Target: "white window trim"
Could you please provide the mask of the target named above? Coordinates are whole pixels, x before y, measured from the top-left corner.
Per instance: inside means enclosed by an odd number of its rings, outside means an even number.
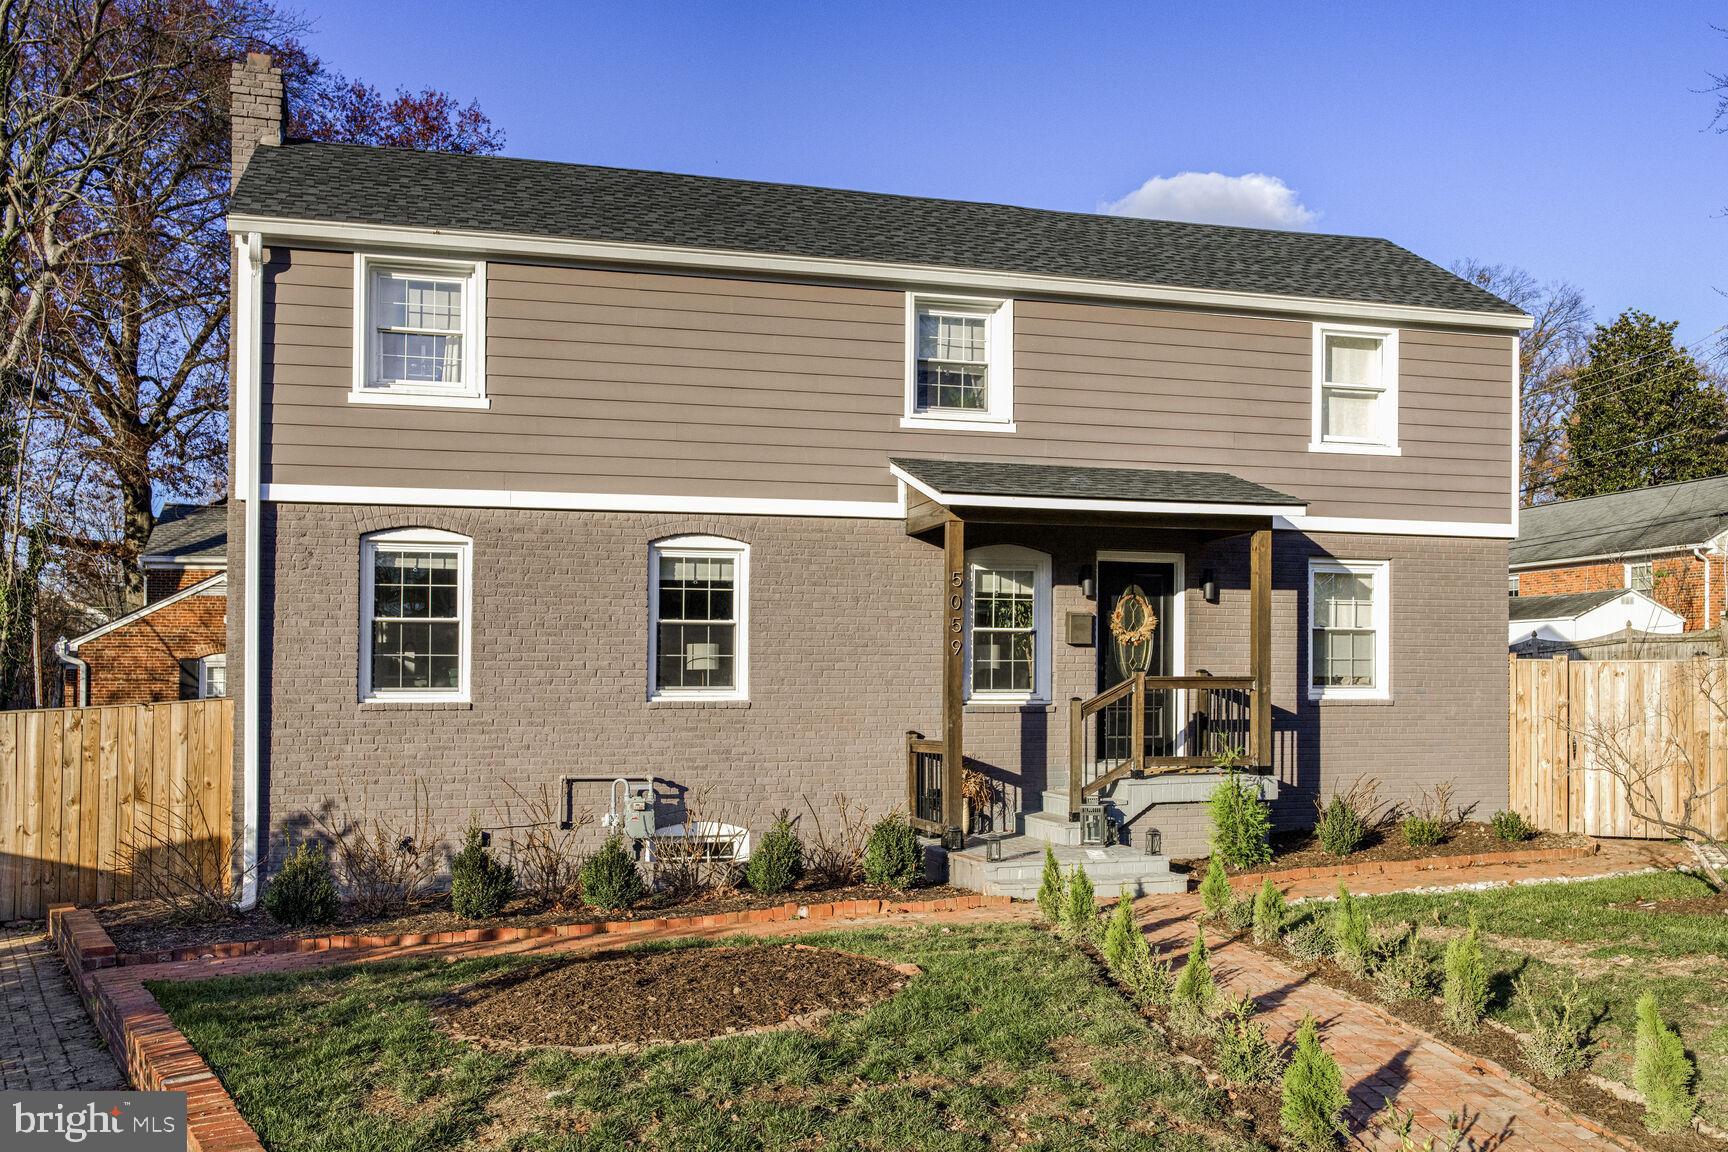
[[[198,679],[197,690],[199,699],[211,699],[209,692],[209,671],[214,668],[221,668],[226,672],[226,653],[210,654],[197,660]],[[224,677],[224,696],[226,696],[226,681]]]
[[[1052,609],[1052,562],[1049,554],[1019,545],[994,545],[968,551],[966,555],[967,575],[964,614],[964,682],[966,702],[1048,704],[1052,698],[1051,662],[1053,649],[1051,631]],[[972,686],[974,653],[973,630],[976,577],[981,569],[998,567],[1031,567],[1034,571],[1034,686],[1030,692],[994,691],[975,691]]]
[[[472,624],[472,539],[458,534],[434,529],[413,528],[373,533],[362,538],[358,692],[361,702],[372,703],[471,702]],[[455,549],[458,554],[460,657],[460,681],[457,689],[372,689],[371,680],[375,555],[379,545],[408,547],[425,546]]]
[[[1015,433],[1013,393],[1013,300],[1007,299],[910,292],[905,294],[905,380],[902,428]],[[917,314],[924,307],[944,307],[987,315],[987,409],[982,412],[952,415],[917,408]]]
[[[1638,561],[1629,561],[1624,564],[1624,587],[1628,590],[1638,592],[1644,595],[1653,596],[1656,582],[1656,575],[1654,569],[1654,559]],[[1633,570],[1639,567],[1649,567],[1651,571],[1651,589],[1647,592],[1637,589],[1634,583]]]
[[[725,537],[691,535],[671,537],[655,541],[650,545],[648,569],[648,699],[653,700],[748,700],[749,652],[749,544]],[[729,558],[735,561],[734,615],[737,633],[735,647],[735,685],[730,689],[662,688],[658,682],[659,577],[661,558],[666,555],[707,558]]]
[[[1308,700],[1313,701],[1391,700],[1391,667],[1390,663],[1391,599],[1390,565],[1389,561],[1315,560],[1309,562],[1307,597],[1308,609],[1306,627],[1307,666],[1305,672]],[[1374,596],[1372,609],[1375,637],[1376,685],[1369,687],[1315,685],[1313,677],[1315,655],[1313,639],[1315,607],[1315,575],[1323,573],[1369,575],[1373,577]]]
[[[489,409],[491,399],[486,395],[485,362],[486,265],[484,260],[455,260],[433,257],[354,254],[353,307],[353,372],[349,402],[404,406]],[[371,286],[373,273],[382,270],[417,271],[444,277],[459,277],[465,279],[463,309],[463,382],[459,388],[394,384],[384,386],[373,383],[373,331]]]
[[[1312,350],[1311,438],[1308,448],[1313,452],[1399,456],[1399,331],[1393,328],[1321,322],[1313,325]],[[1325,438],[1323,432],[1323,398],[1325,386],[1325,342],[1328,336],[1374,337],[1382,340],[1381,437],[1375,440],[1341,440]]]

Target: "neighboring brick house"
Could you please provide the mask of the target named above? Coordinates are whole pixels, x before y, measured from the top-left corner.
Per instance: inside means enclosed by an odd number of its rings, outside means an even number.
[[[1645,594],[1684,618],[1686,631],[1718,628],[1728,599],[1728,557],[1723,554],[1728,529],[1728,475],[1532,507],[1522,510],[1518,537],[1511,545],[1509,556],[1513,592],[1523,597],[1630,589]]]
[[[1205,803],[1221,752],[1239,751],[1287,826],[1312,820],[1317,800],[1366,773],[1398,802],[1445,781],[1481,816],[1507,804],[1506,543],[1516,535],[1517,344],[1529,316],[1389,241],[1092,215],[545,162],[282,140],[275,98],[235,103],[233,481],[230,675],[236,698],[237,834],[255,884],[308,814],[334,801],[405,816],[422,797],[442,829],[498,819],[514,790],[605,809],[611,777],[655,777],[649,811],[661,827],[701,814],[760,831],[780,809],[830,811],[837,793],[878,814],[897,808],[951,842],[984,827],[1017,835],[998,864],[1040,859],[1045,839],[1105,885],[1185,882],[1159,856],[1205,852]],[[259,56],[235,67],[240,91],[279,92],[280,74]]]
[[[227,506],[221,503],[205,506],[165,504],[140,559],[145,574],[146,604],[60,646],[66,677],[65,700],[84,705],[111,705],[226,696],[226,548]]]

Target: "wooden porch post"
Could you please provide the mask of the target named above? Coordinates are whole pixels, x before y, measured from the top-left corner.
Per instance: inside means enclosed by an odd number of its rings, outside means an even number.
[[[963,520],[951,515],[943,524],[944,565],[943,572],[944,611],[943,616],[943,754],[942,821],[950,828],[962,826],[962,803],[965,600],[966,569]]]
[[[1250,662],[1254,685],[1251,723],[1252,747],[1246,751],[1256,767],[1264,769],[1272,767],[1272,711],[1271,707],[1272,655],[1271,629],[1273,566],[1273,533],[1270,527],[1254,531],[1251,542],[1250,573]]]

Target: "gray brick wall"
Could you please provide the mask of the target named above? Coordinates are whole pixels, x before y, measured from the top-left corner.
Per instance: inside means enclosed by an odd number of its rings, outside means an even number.
[[[761,828],[772,811],[843,793],[879,812],[903,803],[903,731],[939,729],[940,550],[883,521],[274,504],[264,519],[263,639],[268,653],[265,825],[277,834],[302,825],[309,810],[345,792],[375,809],[406,808],[417,780],[426,786],[437,824],[453,835],[472,811],[496,825],[509,782],[529,792],[566,774],[654,774],[667,780],[661,819],[677,819],[679,795],[697,797],[705,814]],[[1304,823],[1324,790],[1366,772],[1381,777],[1391,798],[1406,798],[1436,779],[1455,779],[1461,798],[1488,812],[1506,802],[1505,543],[1421,537],[1312,537],[1278,532],[1275,543],[1275,716],[1281,823]],[[1184,553],[1187,669],[1235,674],[1247,669],[1247,538],[1210,542],[1191,534],[1110,529],[1019,529],[973,526],[968,545],[1026,542],[1054,556],[1053,706],[968,708],[968,758],[1005,785],[1009,804],[1036,807],[1041,790],[1066,778],[1066,699],[1095,691],[1095,650],[1062,643],[1063,613],[1091,609],[1076,581],[1100,549]],[[445,529],[473,537],[473,704],[391,705],[358,704],[359,539],[368,532],[413,526]],[[749,703],[665,704],[646,700],[648,543],[683,533],[723,535],[751,544]],[[1392,561],[1392,701],[1311,704],[1304,690],[1307,557],[1318,554]],[[231,592],[230,681],[240,694],[242,587],[238,562]],[[1198,805],[1157,815],[1168,836],[1203,826]],[[1219,605],[1205,604],[1197,584],[1210,567],[1222,586]],[[606,787],[579,785],[578,803],[603,808]],[[241,540],[237,501],[231,539]]]

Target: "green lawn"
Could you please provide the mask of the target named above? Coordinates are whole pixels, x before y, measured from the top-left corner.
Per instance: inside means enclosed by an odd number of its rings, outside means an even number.
[[[1488,940],[1487,955],[1495,970],[1491,1015],[1514,1027],[1524,1027],[1528,1020],[1513,999],[1513,978],[1521,974],[1575,975],[1601,1017],[1594,1034],[1600,1049],[1592,1062],[1595,1072],[1629,1083],[1635,1001],[1646,989],[1655,993],[1666,1018],[1678,1028],[1700,1067],[1702,1115],[1713,1123],[1728,1126],[1728,915],[1684,915],[1617,906],[1641,900],[1672,900],[1708,896],[1711,890],[1702,880],[1679,872],[1592,881],[1422,895],[1402,894],[1368,898],[1361,901],[1378,923],[1414,922],[1430,941],[1437,959],[1440,937],[1466,925],[1474,912]]]
[[[1090,961],[1047,933],[1020,926],[904,928],[829,933],[800,940],[920,965],[924,971],[901,994],[859,1015],[835,1016],[819,1029],[660,1047],[638,1055],[574,1056],[554,1049],[503,1055],[472,1050],[432,1028],[427,1003],[446,989],[516,960],[379,964],[281,976],[151,985],[159,1001],[216,1071],[272,1152],[423,1152],[466,1147],[561,1150],[631,1148],[691,1150],[756,1148],[979,1149],[1213,1149],[1250,1147],[1218,1093],[1177,1062],[1120,995],[1100,982]]]

